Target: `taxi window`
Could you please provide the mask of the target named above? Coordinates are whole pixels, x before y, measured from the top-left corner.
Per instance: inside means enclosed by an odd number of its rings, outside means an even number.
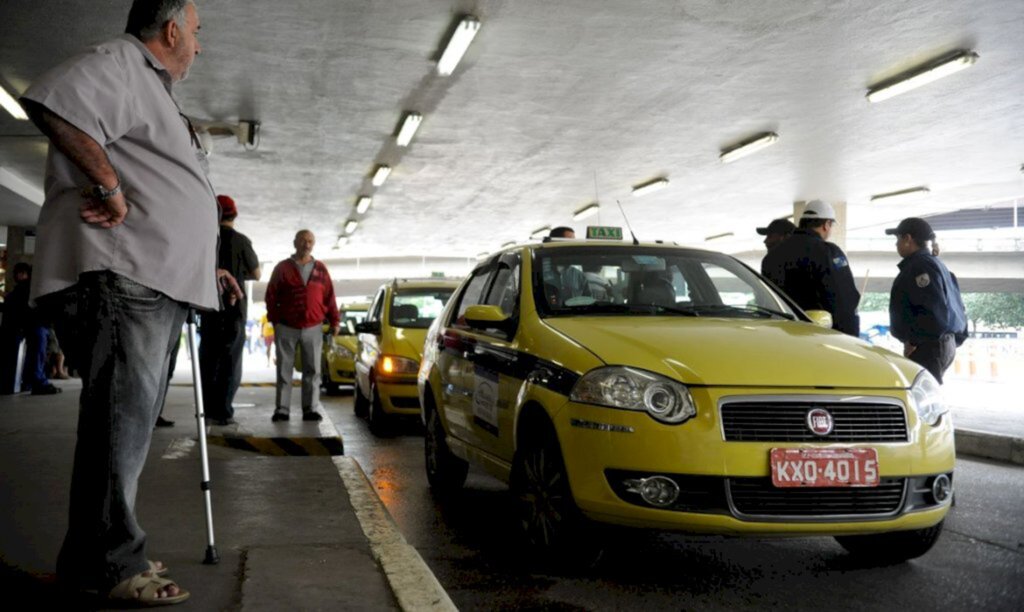
[[[736,259],[723,254],[678,248],[581,246],[540,249],[535,252],[534,292],[538,309],[542,316],[575,315],[608,315],[641,316],[649,315],[716,316],[739,318],[797,317],[788,304],[754,273]]]
[[[465,289],[461,294],[460,301],[453,324],[465,326],[465,313],[469,306],[477,305],[483,303],[483,292],[487,286],[487,282],[490,277],[493,267],[488,266],[475,271]]]
[[[382,288],[378,292],[375,298],[368,315],[366,316],[367,321],[378,321],[381,319],[381,315],[383,303],[383,297],[386,290]]]
[[[488,296],[484,303],[490,305],[495,305],[500,307],[503,313],[509,316],[513,316],[518,302],[520,267],[517,260],[511,268],[506,262],[500,264],[495,274],[495,278]]]
[[[455,289],[446,288],[404,288],[393,293],[389,313],[389,324],[394,327],[426,329],[441,312]]]

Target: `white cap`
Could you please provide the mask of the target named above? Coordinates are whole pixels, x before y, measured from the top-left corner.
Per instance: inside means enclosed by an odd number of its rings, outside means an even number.
[[[835,220],[836,216],[833,207],[829,204],[820,200],[813,200],[807,204],[801,216],[800,220],[811,219],[820,219]]]

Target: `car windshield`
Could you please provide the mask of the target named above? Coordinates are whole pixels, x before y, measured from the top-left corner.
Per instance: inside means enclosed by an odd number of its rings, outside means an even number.
[[[441,312],[454,290],[449,288],[410,288],[396,291],[392,296],[389,322],[391,326],[403,328],[419,328],[426,329]]]
[[[783,318],[796,319],[797,315],[775,291],[739,261],[727,255],[710,252],[662,247],[581,246],[541,249],[535,251],[533,284],[538,311],[546,316],[581,315],[720,317],[751,319]]]
[[[354,335],[354,329],[356,324],[362,322],[366,317],[368,313],[364,310],[353,310],[349,311],[341,311],[341,323],[339,333],[339,335]]]

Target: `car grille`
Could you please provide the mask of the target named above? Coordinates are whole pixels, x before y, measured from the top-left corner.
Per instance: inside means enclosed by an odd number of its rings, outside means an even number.
[[[895,514],[900,510],[904,498],[905,478],[882,479],[876,487],[780,488],[773,486],[771,479],[760,478],[729,479],[728,486],[731,503],[737,514],[747,517],[802,517],[871,516]]]
[[[831,402],[782,402],[749,401],[725,403],[720,407],[725,441],[814,442],[899,442],[908,440],[907,422],[903,407],[895,404]],[[821,437],[811,432],[806,422],[808,412],[814,408],[824,408],[832,415],[834,423],[833,432]]]

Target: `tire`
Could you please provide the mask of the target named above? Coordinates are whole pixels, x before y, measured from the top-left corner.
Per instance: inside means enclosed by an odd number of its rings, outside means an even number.
[[[363,394],[357,381],[354,387],[354,412],[357,417],[363,418],[367,417],[369,410],[369,401]]]
[[[835,537],[836,541],[852,555],[882,565],[901,563],[921,556],[928,552],[938,540],[943,529],[944,520],[932,527],[916,530],[867,535]]]
[[[368,401],[368,418],[370,431],[377,437],[387,437],[391,432],[391,416],[384,412],[381,400],[375,383],[371,378],[370,385],[370,397]]]
[[[516,454],[513,463],[510,486],[516,505],[517,522],[527,544],[535,552],[530,557],[548,562],[567,563],[573,566],[592,565],[600,556],[602,551],[597,543],[599,538],[592,537],[592,527],[579,510],[572,496],[565,464],[554,432],[548,424],[540,431],[537,439],[526,442]]]
[[[436,409],[431,409],[427,421],[424,446],[425,450],[425,463],[428,480],[432,490],[441,493],[448,493],[460,489],[466,481],[468,470],[468,463],[451,453],[446,440],[447,436],[439,414]]]

